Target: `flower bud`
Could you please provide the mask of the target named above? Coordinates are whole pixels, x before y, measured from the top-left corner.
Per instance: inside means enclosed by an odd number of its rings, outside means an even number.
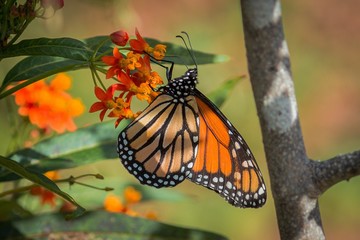
[[[110,35],[110,37],[112,42],[117,45],[120,46],[124,46],[126,45],[129,38],[128,33],[122,30],[114,32]]]

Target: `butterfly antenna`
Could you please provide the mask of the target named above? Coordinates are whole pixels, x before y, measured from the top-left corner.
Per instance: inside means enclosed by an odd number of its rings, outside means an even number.
[[[183,31],[181,33],[185,34],[187,38],[188,44],[186,42],[182,35],[178,35],[175,37],[181,38],[190,56],[193,61],[196,68],[197,68],[197,64],[194,54],[192,46],[190,39],[190,38],[187,32]]]
[[[197,69],[197,64],[196,59],[195,57],[193,48],[191,42],[190,38],[188,33],[184,31],[180,32],[184,34],[185,34],[187,38],[190,48],[191,51],[190,52],[188,48],[188,50],[190,53],[192,60],[193,60],[196,67]]]

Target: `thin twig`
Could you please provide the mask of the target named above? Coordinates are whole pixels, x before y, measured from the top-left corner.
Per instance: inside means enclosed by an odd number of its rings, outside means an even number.
[[[102,175],[98,174],[85,174],[75,177],[71,176],[67,178],[56,180],[53,181],[56,183],[63,183],[67,182],[71,185],[77,184],[81,185],[98,190],[109,191],[113,190],[113,189],[108,187],[102,188],[101,188],[83,183],[76,181],[78,179],[86,177],[96,177],[94,178],[103,180],[104,179]],[[31,188],[39,186],[38,184],[32,184],[30,185],[16,188],[6,191],[0,193],[0,198],[11,194],[19,193],[27,191],[29,191]]]

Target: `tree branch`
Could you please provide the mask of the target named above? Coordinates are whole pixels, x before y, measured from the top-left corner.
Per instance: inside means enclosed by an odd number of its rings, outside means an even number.
[[[307,158],[298,116],[298,112],[290,65],[290,60],[282,24],[280,0],[241,0],[241,4],[249,73],[261,127],[265,151],[271,182],[271,187],[274,200],[281,239],[325,239],[323,231],[317,198],[309,195],[313,187],[313,180],[311,176],[313,163]]]
[[[335,157],[326,161],[315,161],[309,160],[306,154],[302,133],[298,117],[298,112],[290,65],[290,59],[282,25],[281,9],[280,0],[240,0],[241,4],[249,73],[261,127],[264,146],[271,182],[271,189],[274,200],[281,239],[326,239],[322,226],[318,202],[319,195],[338,182],[360,174],[360,150],[352,153]]]
[[[320,194],[324,192],[332,186],[337,183],[344,180],[348,180],[355,176],[360,175],[360,150],[337,156],[325,161],[314,161],[314,181]]]

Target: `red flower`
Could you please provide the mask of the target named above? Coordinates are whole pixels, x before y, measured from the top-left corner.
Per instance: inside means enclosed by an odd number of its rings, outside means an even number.
[[[122,70],[121,65],[121,60],[123,59],[123,55],[119,52],[118,48],[115,47],[113,50],[113,56],[106,56],[102,57],[102,61],[106,64],[110,66],[111,66],[108,70],[106,76],[107,79],[119,74],[121,71]]]
[[[165,45],[161,44],[156,44],[154,48],[149,45],[142,37],[136,27],[135,32],[137,39],[134,39],[130,40],[130,45],[132,50],[136,52],[143,53],[145,52],[153,55],[155,59],[160,60],[164,58],[165,57],[166,47]]]
[[[133,50],[137,52],[143,53],[144,52],[148,52],[148,53],[152,52],[152,48],[149,45],[142,37],[139,32],[137,28],[136,27],[135,32],[137,39],[134,39],[130,40],[130,45]]]
[[[101,88],[96,86],[94,91],[96,96],[100,101],[101,102],[95,102],[90,108],[89,112],[93,112],[100,111],[101,109],[100,116],[100,120],[103,121],[106,111],[115,107],[116,103],[115,103],[113,95],[115,90],[115,86],[113,85],[111,85],[107,90],[106,92],[101,89]]]

